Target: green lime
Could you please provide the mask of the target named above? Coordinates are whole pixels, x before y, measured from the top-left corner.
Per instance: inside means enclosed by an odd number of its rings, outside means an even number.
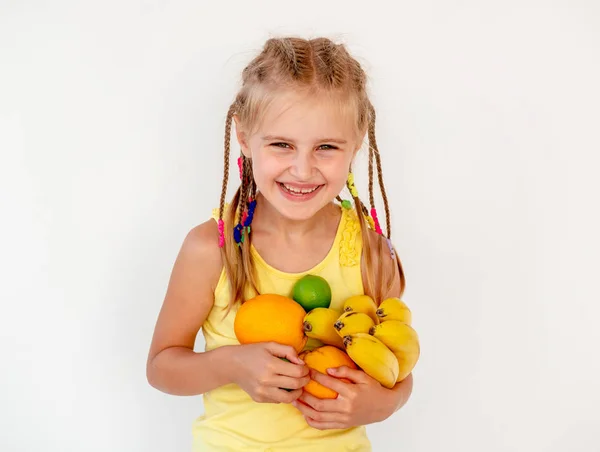
[[[331,289],[327,281],[322,277],[314,275],[306,275],[297,281],[293,288],[292,298],[304,308],[306,312],[318,307],[328,308],[330,306],[331,298]]]

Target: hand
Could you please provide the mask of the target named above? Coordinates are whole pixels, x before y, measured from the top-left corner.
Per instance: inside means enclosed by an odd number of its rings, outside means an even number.
[[[292,403],[304,416],[309,425],[318,429],[341,429],[378,422],[387,418],[394,412],[393,402],[396,398],[393,391],[384,387],[374,379],[362,371],[343,366],[341,367],[328,369],[329,374],[339,378],[347,378],[354,383],[347,383],[311,369],[311,377],[317,382],[337,392],[339,396],[335,399],[320,399],[311,395],[304,391],[297,401]]]
[[[309,369],[303,361],[299,359],[294,348],[274,342],[264,342],[252,344],[240,345],[234,355],[236,367],[234,381],[257,402],[264,403],[290,403],[297,399],[302,393],[302,387],[310,381]],[[280,359],[285,357],[289,362]]]

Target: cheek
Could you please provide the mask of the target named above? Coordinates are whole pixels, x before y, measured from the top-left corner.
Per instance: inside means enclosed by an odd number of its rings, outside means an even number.
[[[276,159],[267,159],[260,157],[256,157],[253,168],[253,172],[255,179],[258,182],[256,183],[269,181],[270,179],[274,179],[280,176],[282,169],[282,165],[277,163]]]
[[[335,187],[343,187],[346,183],[349,171],[350,162],[343,161],[339,161],[328,163],[324,168],[323,166],[322,171],[328,181],[329,184]]]

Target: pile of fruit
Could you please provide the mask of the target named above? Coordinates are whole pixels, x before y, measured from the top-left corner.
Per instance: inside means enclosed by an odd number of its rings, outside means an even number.
[[[398,298],[386,298],[379,305],[368,295],[353,296],[344,301],[341,311],[331,308],[331,290],[326,280],[316,275],[307,275],[295,283],[291,297],[273,294],[262,294],[245,302],[240,308],[235,318],[234,329],[238,341],[243,344],[270,341],[292,346],[307,366],[325,374],[327,368],[345,365],[349,367],[361,369],[385,387],[391,388],[410,374],[419,359],[420,349],[418,336],[412,325],[412,314],[407,305]],[[303,389],[319,398],[336,398],[337,393],[312,380]]]

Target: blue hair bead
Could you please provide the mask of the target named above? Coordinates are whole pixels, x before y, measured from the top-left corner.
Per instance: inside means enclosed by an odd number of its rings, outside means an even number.
[[[242,225],[238,223],[239,224],[235,226],[234,229],[233,233],[235,242],[239,244],[242,240]]]
[[[246,215],[243,222],[238,223],[234,228],[233,234],[235,242],[240,246],[244,241],[244,231],[248,234],[250,233],[250,226],[252,222],[253,218],[254,211],[256,206],[256,200],[254,200],[249,203],[248,210],[245,214]]]

